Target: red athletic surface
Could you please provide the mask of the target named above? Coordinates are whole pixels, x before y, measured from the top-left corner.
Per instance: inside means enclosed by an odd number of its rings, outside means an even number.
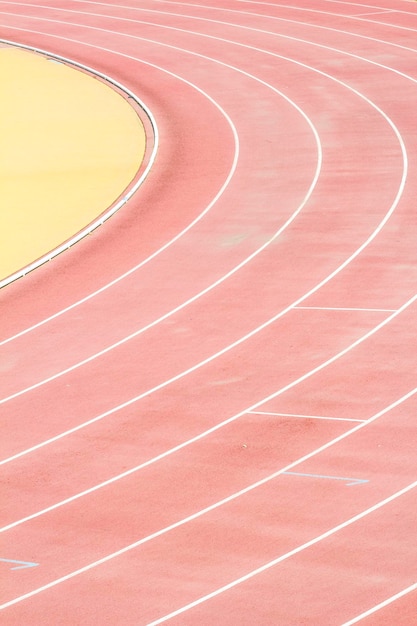
[[[417,220],[416,2],[380,0],[376,3],[306,0],[295,2],[102,2],[34,0],[27,2],[0,2],[0,38],[65,56],[107,74],[136,93],[156,118],[160,143],[154,167],[137,193],[116,215],[73,248],[0,292],[0,385],[2,508],[0,565],[2,622],[9,625],[146,625],[169,622],[180,625],[341,626],[349,622],[387,626],[417,624],[416,525]],[[5,559],[37,563],[36,567],[13,570]]]

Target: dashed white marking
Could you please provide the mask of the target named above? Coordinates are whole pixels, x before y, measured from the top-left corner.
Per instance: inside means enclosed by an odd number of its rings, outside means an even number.
[[[396,309],[369,308],[355,307],[331,307],[309,306],[298,306],[293,309],[307,310],[334,311],[347,311],[370,312],[394,312]]]
[[[283,417],[298,418],[307,419],[324,420],[335,421],[358,422],[366,422],[367,420],[363,419],[345,418],[326,416],[295,414],[281,413],[262,411],[247,411],[248,414],[252,414],[267,415]]]

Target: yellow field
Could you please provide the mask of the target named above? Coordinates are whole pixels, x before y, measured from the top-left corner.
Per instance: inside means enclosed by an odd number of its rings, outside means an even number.
[[[142,123],[133,109],[124,98],[102,82],[82,72],[36,54],[18,49],[3,47],[0,51],[0,279],[4,278],[49,252],[87,225],[111,205],[130,183],[140,167],[145,152],[145,135]]]

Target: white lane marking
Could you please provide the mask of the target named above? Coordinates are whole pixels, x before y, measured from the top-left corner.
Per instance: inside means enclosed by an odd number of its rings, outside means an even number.
[[[375,6],[376,5],[369,5],[362,3],[353,2],[349,2],[342,0],[323,0],[321,1],[336,4],[340,4],[352,6],[355,6],[374,9],[383,9],[386,7],[380,7],[379,5]],[[397,12],[402,13],[412,14],[412,13],[398,10]],[[406,2],[410,1],[410,0],[405,0]],[[411,1],[415,1],[416,0],[412,0]]]
[[[164,534],[198,518],[209,512],[214,510],[267,483],[303,461],[308,459],[341,440],[380,417],[411,397],[417,392],[417,387],[369,419],[366,424],[362,424],[342,435],[296,462],[253,484],[191,515],[156,532],[83,567],[1,605],[0,609],[4,609],[49,589],[57,585],[73,578],[126,553]],[[256,570],[203,598],[196,601],[200,603],[240,583],[315,544],[384,505],[406,492],[416,485],[416,482],[370,508],[317,537]],[[179,612],[183,612],[192,606],[196,606],[195,602],[179,610]],[[166,619],[180,613],[177,611],[161,619]]]
[[[402,311],[415,302],[417,298],[417,293],[412,299],[404,304],[402,308],[358,340],[317,367],[255,404],[186,441],[142,463],[135,467],[51,506],[1,528],[0,532],[3,532],[32,519],[33,519],[111,484],[159,461],[195,443],[261,406],[265,403],[276,398],[334,362],[346,354],[383,328]],[[417,388],[367,420],[361,423],[296,461],[271,476],[273,477],[296,466],[323,451],[376,420],[382,415],[413,395],[417,390]],[[29,449],[1,462],[0,466],[49,443],[48,441]],[[59,439],[64,435],[59,435],[51,441]],[[78,426],[71,431],[79,430]],[[263,480],[255,485],[263,484]],[[96,421],[100,416],[91,421]]]
[[[229,9],[199,4],[194,4],[179,2],[167,2],[167,0],[152,0],[156,3],[194,7],[211,10],[219,11],[227,13],[236,13],[240,15],[250,16],[263,18],[268,21],[277,21],[300,25],[313,29],[327,30],[336,33],[345,34],[351,37],[372,41],[395,47],[413,52],[416,52],[416,50],[397,43],[383,40],[358,33],[325,26],[297,20],[285,18],[274,15],[259,14],[249,11],[243,11],[235,9]],[[163,11],[156,11],[134,7],[120,7],[125,9],[155,12],[171,15],[179,15],[181,14],[170,13]],[[101,5],[102,3],[91,0],[74,0],[74,2],[89,4],[96,4]],[[230,23],[230,25],[242,28],[251,28],[241,25]],[[277,35],[285,37],[279,33],[274,33]],[[395,11],[398,13],[405,13],[402,11]],[[194,19],[208,19],[194,17]],[[406,13],[415,16],[415,13]],[[108,4],[104,6],[117,6]],[[414,0],[403,0],[406,1],[416,1]],[[278,6],[269,4],[269,6]],[[310,42],[312,46],[315,43]],[[350,16],[343,16],[349,18]],[[374,22],[368,21],[372,24]]]
[[[177,381],[210,362],[214,359],[248,339],[248,337],[254,335],[261,330],[273,322],[269,319],[265,324],[250,333],[224,349],[185,371],[170,379],[91,419],[42,442],[0,461],[0,465],[3,465],[42,448],[99,421],[121,410]],[[320,365],[281,389],[280,391],[273,394],[232,418],[188,441],[172,449],[169,454],[197,440],[242,415],[248,411],[256,408],[266,402],[272,399],[326,367],[371,336],[380,329],[401,313],[417,299],[417,295],[415,295],[401,307],[391,315],[346,348]],[[277,319],[284,315],[291,307],[283,310],[274,318]],[[161,454],[158,458],[162,458]]]
[[[344,14],[340,14],[297,7],[284,5],[280,5],[269,3],[251,0],[237,0],[235,1],[250,4],[257,4],[266,5],[270,7],[277,8],[287,8],[295,10],[306,11],[314,13],[321,13],[332,16],[341,17],[345,19],[350,19],[355,21],[367,23],[371,25],[377,24],[383,26],[414,32],[415,32],[415,29],[401,26],[394,24],[387,23],[369,19],[358,17],[354,15]],[[405,13],[409,15],[416,16],[416,14],[411,12],[399,11],[393,11],[396,13]]]
[[[270,31],[231,22],[225,22],[216,19],[199,17],[177,13],[171,13],[146,9],[134,8],[137,10],[165,15],[218,24],[282,38],[338,53],[369,63],[395,73],[417,83],[416,80],[400,71],[362,56],[315,42],[284,34],[274,31]],[[311,25],[306,23],[273,16],[229,9],[217,9],[220,11],[232,12],[241,15],[248,15],[256,17],[262,17],[268,20],[275,20],[299,24],[309,27],[314,27],[354,36],[411,51],[416,53],[416,50],[397,44],[378,39],[328,27]],[[117,18],[123,21],[135,21],[142,23],[167,29],[177,30],[181,32],[187,32],[224,41],[220,38],[201,33],[159,24],[138,20],[131,20],[128,18]],[[241,43],[233,41],[223,40],[233,44],[247,47],[251,47]],[[83,11],[82,14],[94,15],[102,17],[108,17],[101,14],[88,13]],[[203,5],[191,5],[200,8],[212,9],[214,8]],[[416,32],[416,29],[403,27],[406,30]],[[372,25],[378,22],[368,20]],[[178,4],[182,5],[182,3],[173,2],[169,4]],[[88,2],[92,4],[102,4],[97,2]],[[85,0],[74,0],[82,3]],[[389,24],[381,23],[383,25],[390,26]],[[246,2],[246,0],[236,0],[239,1]],[[366,22],[367,20],[357,20]],[[269,3],[268,6],[274,6]],[[124,7],[128,9],[132,7]]]
[[[301,414],[296,414],[280,413],[265,411],[255,411],[251,410],[246,412],[249,414],[262,415],[268,415],[272,416],[285,417],[307,419],[323,420],[332,421],[360,422],[365,422],[368,421],[364,419],[344,418],[329,416],[307,415]]]
[[[413,28],[407,27],[394,24],[386,22],[382,22],[375,20],[369,20],[362,18],[358,17],[354,17],[351,19],[354,19],[360,22],[363,22],[368,23],[372,25],[377,25],[391,28],[415,33],[417,29]],[[397,11],[394,12],[397,13]]]
[[[309,306],[298,306],[294,309],[304,310],[337,311],[347,311],[370,312],[394,312],[396,309],[369,308],[355,307],[331,307]]]
[[[399,592],[382,602],[354,618],[343,624],[342,626],[352,626],[360,621],[392,603],[410,593],[417,590],[417,582]]]
[[[398,192],[390,209],[382,221],[380,225],[362,246],[326,279],[315,288],[315,290],[309,292],[309,296],[324,284],[330,280],[359,254],[376,235],[383,226],[385,222],[393,212],[393,207],[397,205],[404,189],[407,172],[407,158],[404,143],[398,130],[390,118],[372,101],[355,89],[342,81],[324,72],[293,59],[254,47],[205,34],[169,27],[170,30],[192,33],[196,35],[211,38],[222,42],[231,43],[249,49],[258,51],[265,54],[291,62],[325,77],[339,84],[350,91],[368,104],[378,112],[387,122],[395,133],[400,144],[403,157],[403,174]],[[151,43],[187,53],[214,62],[238,72],[247,75],[247,73],[240,69],[204,55],[181,48],[149,39],[100,28],[71,23],[74,26],[78,26],[90,29],[107,32],[145,41]],[[91,361],[113,348],[110,345],[108,348],[86,359],[78,364],[76,364],[46,379],[8,396],[0,400],[0,404],[7,402],[56,379]],[[60,21],[36,16],[35,20],[61,23]],[[293,303],[292,308],[306,299],[306,296]],[[251,75],[248,76],[264,84],[264,82]],[[272,86],[265,83],[271,90],[276,91]],[[125,20],[139,23],[141,22],[137,20]],[[97,14],[88,14],[98,17],[101,16]],[[366,62],[362,57],[357,57]],[[14,15],[9,13],[4,13],[8,15]],[[217,358],[214,354],[212,358]],[[357,56],[348,54],[348,56]],[[232,348],[236,344],[232,344]]]
[[[34,330],[55,319],[61,315],[70,311],[76,307],[84,303],[120,282],[144,266],[175,243],[201,220],[221,197],[231,181],[237,167],[239,156],[239,140],[237,131],[231,119],[223,108],[210,96],[203,90],[191,82],[172,72],[159,66],[143,61],[139,58],[118,52],[114,52],[110,49],[82,42],[78,42],[74,42],[108,52],[124,58],[128,58],[163,72],[186,84],[198,92],[216,107],[227,122],[231,130],[234,143],[234,153],[232,163],[227,176],[223,184],[215,196],[202,212],[182,230],[170,240],[138,264],[112,281],[83,298],[47,318],[0,342],[0,346],[4,345]],[[19,29],[12,27],[6,27],[19,30],[35,32],[28,29]],[[1,42],[12,44],[14,43],[0,38]],[[48,52],[41,50],[44,54],[49,54]],[[69,41],[73,40],[65,38]]]
[[[403,157],[403,170],[402,177],[399,189],[392,205],[378,226],[358,249],[336,269],[312,289],[285,309],[251,332],[232,344],[215,354],[167,381],[121,404],[98,416],[45,441],[10,457],[1,463],[9,462],[31,452],[38,450],[43,447],[94,423],[113,413],[130,405],[144,397],[153,393],[189,374],[220,356],[262,330],[277,320],[318,290],[341,271],[354,259],[358,256],[373,239],[377,236],[391,216],[397,206],[404,189],[406,179],[408,170],[408,159],[403,140],[398,130],[392,121],[375,104],[369,103],[378,110],[392,128],[399,142]],[[366,100],[366,96],[359,96]],[[395,315],[403,309],[399,309]]]
[[[369,16],[374,15],[381,15],[386,14],[395,13],[398,11],[394,10],[382,10],[378,11],[360,14],[355,14],[348,17],[354,18],[357,18]]]
[[[202,5],[186,5],[189,6],[196,6],[203,8],[220,11],[245,15],[251,15],[277,21],[299,24],[313,28],[349,35],[349,36],[380,43],[384,45],[397,47],[412,52],[416,52],[417,50],[393,42],[382,40],[357,33],[342,30],[329,27],[292,20],[270,15],[268,16],[245,11],[245,12],[232,9],[227,9]],[[84,302],[91,297],[93,297],[119,280],[123,279],[130,273],[139,268],[134,266],[130,271],[91,295],[58,312],[54,315],[22,331],[0,343],[1,345],[33,330]],[[73,1],[83,4],[89,4],[109,6],[139,11],[146,11],[138,7],[126,7],[90,1],[80,0]],[[171,2],[168,4],[184,6],[184,3],[177,2]],[[165,12],[150,10],[145,10],[149,12],[165,14]],[[244,26],[236,24],[229,25],[241,28],[249,28]],[[154,0],[155,2],[166,3],[166,0]],[[24,6],[32,6],[26,3],[18,3]],[[223,23],[216,20],[206,20],[218,23]],[[285,36],[278,33],[270,33],[283,37]],[[319,45],[312,42],[305,42],[311,45]],[[10,2],[5,2],[2,0],[1,4],[10,4]],[[46,7],[58,10],[62,10],[55,7]],[[72,11],[75,13],[84,13],[80,11]],[[357,5],[361,7],[366,5]],[[175,16],[178,14],[170,14]],[[229,24],[225,21],[224,24]]]
[[[302,11],[310,13],[328,15],[334,17],[346,19],[350,19],[360,21],[368,22],[372,24],[378,23],[384,26],[387,24],[376,22],[373,20],[368,20],[355,17],[354,15],[348,14],[335,13],[327,11],[323,11],[315,9],[311,9],[302,7],[296,7],[292,5],[275,4],[273,3],[251,0],[236,0],[234,1],[247,4],[251,4],[264,5],[272,8],[276,8],[280,9],[283,8],[290,9],[296,11]],[[398,11],[396,10],[393,12],[416,16],[416,14],[412,12],[406,11]],[[368,7],[371,8],[382,9],[382,7]],[[367,6],[358,4],[357,6]],[[352,5],[348,2],[349,6]]]
[[[81,4],[87,4],[150,13],[154,13],[158,15],[178,17],[194,20],[213,23],[277,36],[292,40],[299,41],[311,45],[332,50],[379,65],[380,64],[348,52],[341,51],[321,44],[289,36],[273,31],[269,31],[230,22],[225,22],[215,19],[156,10],[152,9],[105,3],[92,0],[73,0]],[[298,24],[312,28],[318,28],[334,32],[346,34],[350,36],[377,42],[415,52],[415,50],[398,44],[351,32],[289,19],[271,15],[259,14],[248,11],[221,8],[198,4],[186,3],[187,7],[196,7],[200,9],[214,10],[229,13],[236,13],[240,15],[249,15],[266,19]],[[105,18],[122,21],[142,23],[163,28],[203,35],[199,33],[169,26],[118,16],[94,13],[82,10],[58,8],[45,5],[38,5],[39,8],[53,9],[59,11]],[[360,21],[396,27],[393,25],[376,22],[372,20],[359,20]],[[249,2],[249,0],[235,0],[252,4],[267,4],[260,2]],[[14,2],[13,5],[28,6],[32,5],[22,2]],[[168,4],[184,6],[184,2],[169,2]],[[268,6],[280,8],[284,5],[274,5],[268,2]],[[398,27],[414,32],[417,30],[412,28]],[[154,0],[152,1],[166,4],[166,0]],[[5,0],[0,0],[0,4],[11,4]],[[308,10],[312,13],[317,11]],[[352,16],[343,16],[349,18]]]
[[[267,563],[262,566],[200,598],[158,619],[147,624],[147,626],[156,626],[169,620],[239,585],[268,570],[282,562],[317,544],[369,515],[376,511],[417,487],[417,481],[414,482],[374,505],[309,541]]]
[[[346,260],[344,264],[318,285],[315,289],[316,290],[319,288],[329,280],[335,275],[353,258],[362,251],[362,250],[376,235],[379,230],[381,230],[385,223],[389,218],[390,214],[394,209],[398,201],[405,183],[407,167],[407,160],[404,145],[398,131],[393,123],[387,118],[386,118],[388,122],[392,127],[399,140],[403,153],[404,163],[403,176],[399,191],[397,196],[389,212],[376,230],[371,236],[350,258]],[[311,294],[310,292],[299,301],[303,300]],[[340,81],[330,76],[328,77],[334,80],[339,83]],[[357,94],[361,97],[367,100],[365,97],[360,94]],[[122,407],[117,407],[110,412],[112,412],[117,409]],[[318,71],[313,68],[308,68],[314,71]],[[379,110],[376,105],[372,105],[378,110]],[[381,110],[381,114],[385,117],[385,115]],[[284,313],[282,311],[278,316],[280,316]],[[347,88],[353,90],[348,85]],[[323,74],[321,71],[317,73]],[[123,407],[127,405],[125,404],[121,406]],[[108,32],[115,32],[113,31],[105,31]],[[298,64],[303,65],[297,62],[294,62]],[[292,307],[289,307],[285,312]],[[86,423],[86,424],[91,423],[91,421]],[[272,319],[277,319],[277,316],[276,317]],[[78,430],[79,426],[75,429]],[[103,30],[102,28],[97,30]],[[77,43],[83,43],[82,41]],[[273,56],[279,56],[278,54]],[[38,446],[34,447],[38,449]],[[51,21],[56,21],[55,19]],[[21,30],[26,30],[25,28]],[[53,438],[54,441],[56,438]],[[95,421],[96,417],[93,421]],[[73,428],[71,432],[74,430]],[[60,438],[60,436],[57,437]],[[52,20],[47,20],[50,21]],[[73,41],[75,40],[70,40]],[[92,44],[87,44],[90,45]],[[96,46],[91,46],[94,47]],[[173,46],[168,46],[171,47]],[[244,46],[247,47],[249,46]],[[310,66],[305,66],[308,67]]]
[[[221,65],[240,73],[264,86],[281,97],[298,111],[310,127],[316,143],[317,151],[317,162],[313,179],[301,203],[292,214],[276,232],[263,244],[236,266],[219,279],[178,306],[150,323],[113,344],[77,363],[51,376],[15,393],[1,399],[0,405],[38,388],[61,377],[117,348],[177,313],[224,282],[252,260],[278,238],[282,233],[296,218],[310,199],[320,175],[323,156],[319,135],[313,123],[301,108],[286,95],[268,83],[240,69],[217,60],[193,52],[185,51]],[[233,168],[228,178],[220,191],[203,214],[200,215],[198,219],[217,201],[229,183],[237,165],[237,150]],[[236,133],[235,140],[238,141]]]

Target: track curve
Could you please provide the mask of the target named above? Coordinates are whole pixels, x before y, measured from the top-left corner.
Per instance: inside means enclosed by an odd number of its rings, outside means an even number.
[[[416,464],[413,444],[416,397],[416,228],[413,211],[417,180],[414,107],[417,6],[400,0],[384,0],[371,7],[361,2],[222,2],[220,7],[204,3],[152,2],[41,2],[0,2],[1,38],[61,54],[109,75],[139,95],[158,123],[161,145],[145,183],[112,219],[61,257],[1,291],[0,365],[2,372],[0,407],[5,433],[1,445],[2,472],[9,494],[0,529],[8,545],[2,559],[40,563],[35,567],[5,572],[1,606],[8,624],[41,624],[46,613],[55,624],[104,623],[340,624],[381,611],[413,591]]]

